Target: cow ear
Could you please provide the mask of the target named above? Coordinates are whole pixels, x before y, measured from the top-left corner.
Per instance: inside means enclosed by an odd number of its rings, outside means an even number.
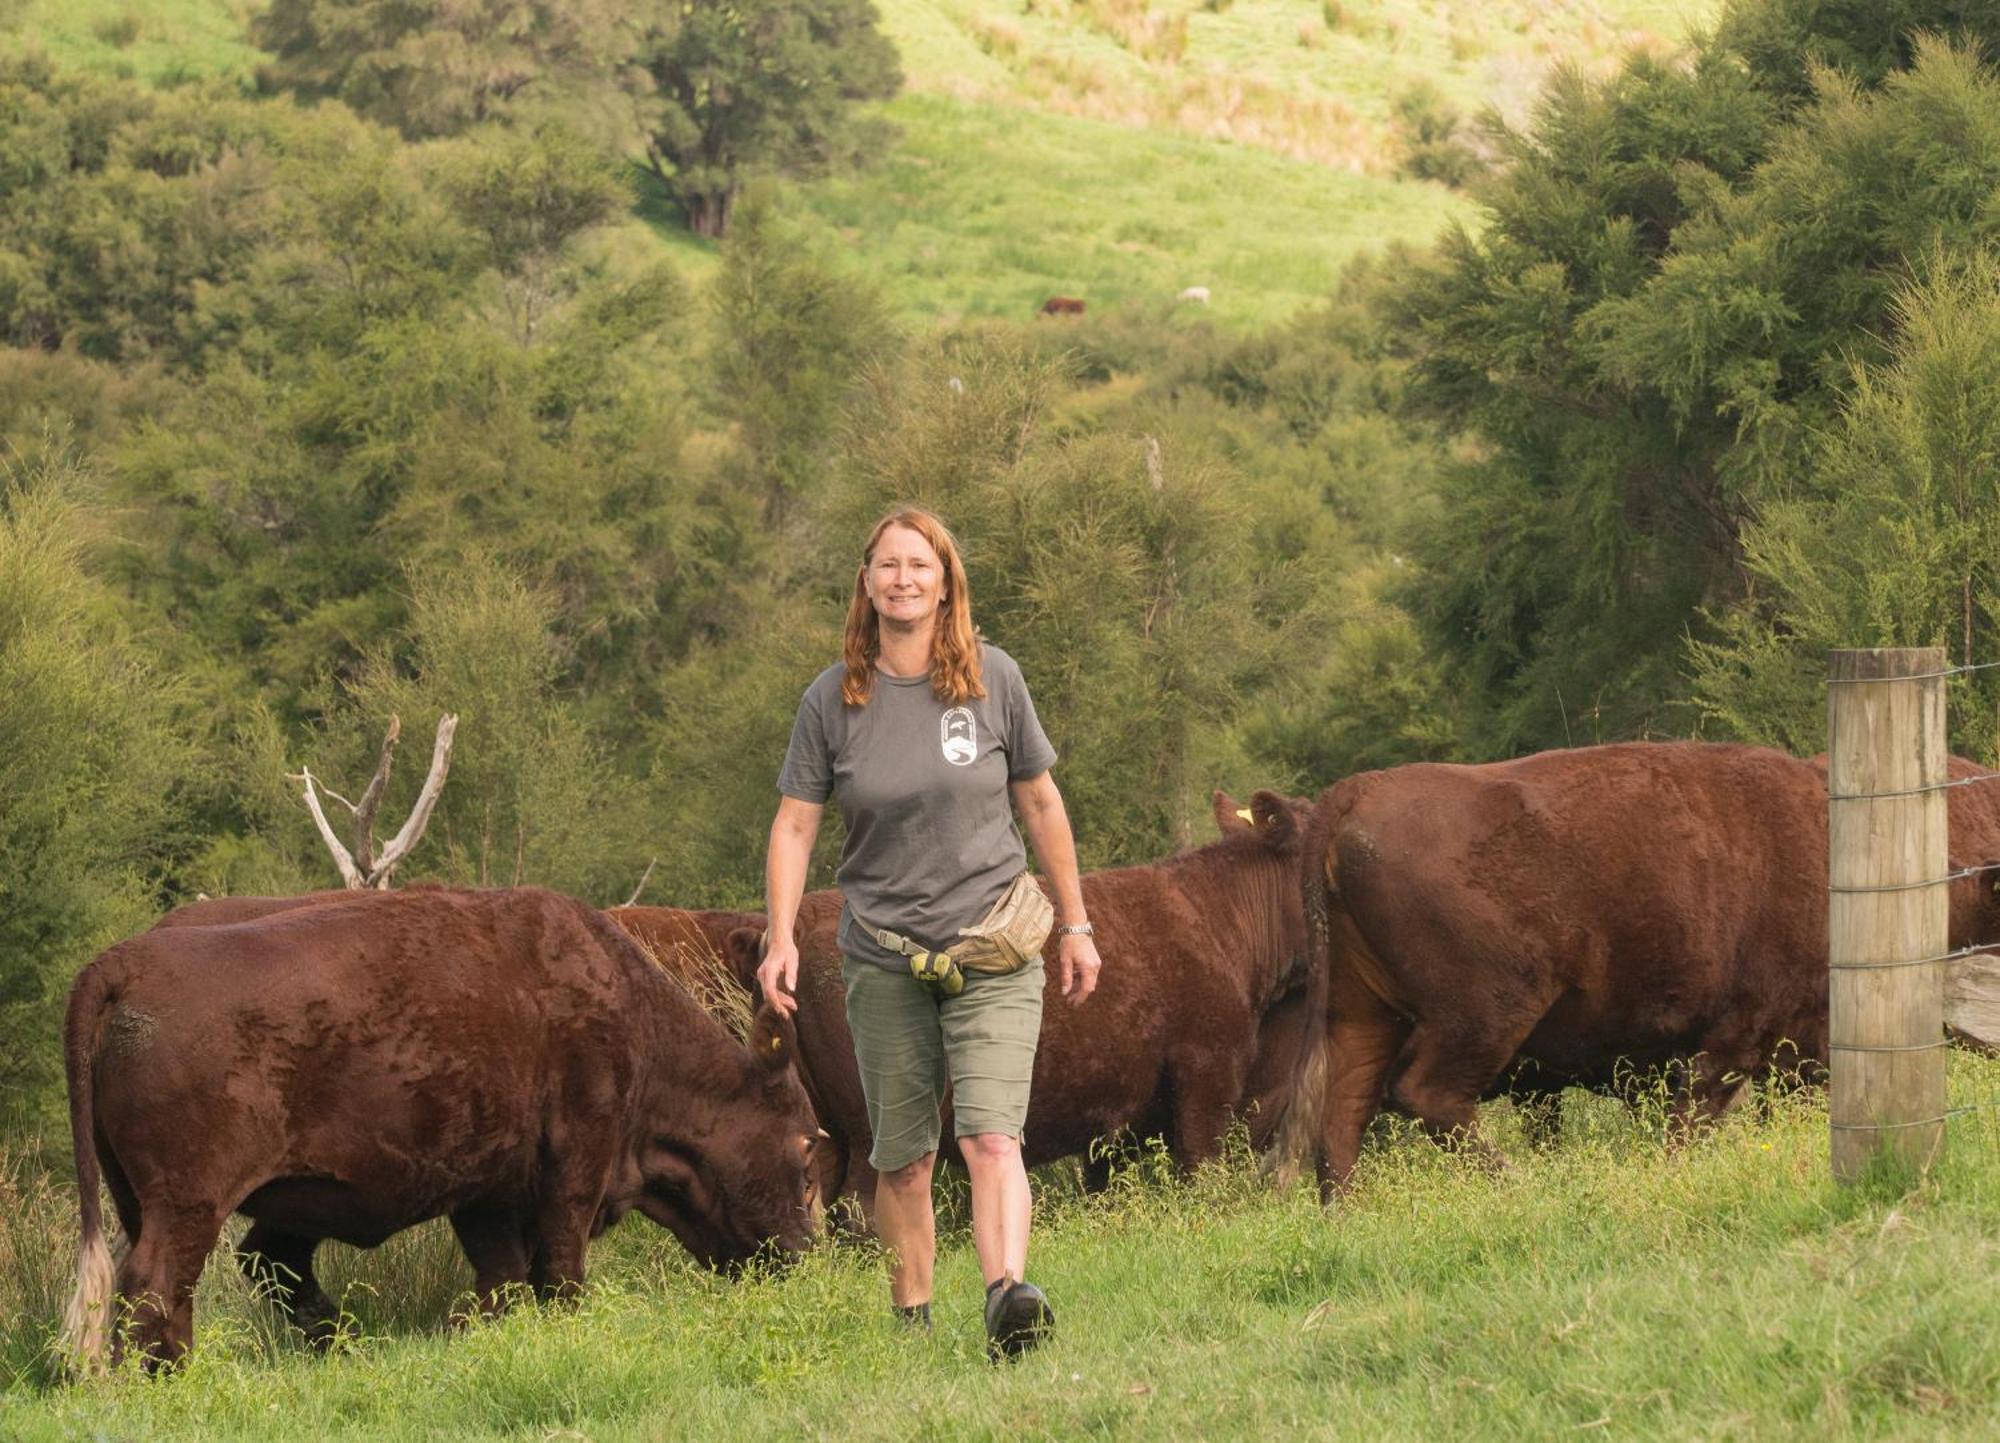
[[[754,1015],[747,1042],[752,1057],[765,1073],[775,1075],[793,1066],[797,1053],[796,1032],[790,1019],[778,1014],[766,1003],[761,1003]]]
[[[754,990],[756,983],[756,971],[762,959],[765,929],[743,926],[732,929],[725,938],[726,959],[731,973],[743,986]]]
[[[1225,837],[1250,830],[1253,824],[1251,814],[1224,791],[1219,789],[1213,793],[1212,800],[1213,815],[1219,830]]]
[[[1279,793],[1266,789],[1260,789],[1253,794],[1250,808],[1258,831],[1271,846],[1289,845],[1296,839],[1298,830],[1296,816],[1289,800]]]

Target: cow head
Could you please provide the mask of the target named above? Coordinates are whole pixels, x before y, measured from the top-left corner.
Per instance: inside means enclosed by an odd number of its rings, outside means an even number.
[[[1303,821],[1312,806],[1308,799],[1286,797],[1270,789],[1258,789],[1247,806],[1241,805],[1221,789],[1212,794],[1212,809],[1217,826],[1225,838],[1253,834],[1273,851],[1286,852],[1298,846]]]
[[[781,1259],[795,1256],[809,1246],[819,1224],[818,1202],[809,1183],[819,1131],[794,1066],[797,1046],[791,1022],[759,1006],[743,1053],[736,1053],[737,1074],[713,1095],[672,1108],[671,1123],[662,1107],[639,1147],[640,1194],[637,1209],[673,1233],[695,1258],[712,1269],[733,1271],[771,1245]]]
[[[729,970],[743,988],[754,995],[759,992],[757,970],[762,960],[766,928],[739,925],[731,930],[725,938],[724,949]]]

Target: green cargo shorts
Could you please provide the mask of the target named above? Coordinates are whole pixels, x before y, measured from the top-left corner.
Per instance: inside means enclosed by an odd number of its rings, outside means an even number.
[[[879,1173],[897,1170],[938,1149],[941,1131],[940,1112],[949,1078],[957,1137],[995,1132],[1019,1139],[1024,1129],[1043,1006],[1044,970],[1041,960],[1007,975],[967,972],[963,993],[946,999],[912,977],[865,961],[843,958],[846,1006],[873,1139],[869,1162]]]

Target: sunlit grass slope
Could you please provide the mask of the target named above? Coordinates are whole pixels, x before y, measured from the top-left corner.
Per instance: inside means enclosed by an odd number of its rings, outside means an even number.
[[[712,1437],[942,1438],[1552,1438],[1824,1440],[1995,1437],[2000,1411],[2000,1124],[1990,1110],[1956,1119],[1946,1162],[1921,1186],[1836,1189],[1827,1178],[1824,1100],[1782,1100],[1768,1122],[1751,1110],[1686,1147],[1660,1141],[1657,1106],[1635,1118],[1616,1103],[1571,1094],[1559,1144],[1530,1149],[1504,1105],[1485,1114],[1513,1166],[1500,1176],[1393,1129],[1370,1148],[1353,1195],[1328,1212],[1303,1191],[1271,1195],[1240,1167],[1183,1184],[1142,1163],[1105,1196],[1046,1186],[1031,1267],[1060,1310],[1060,1338],[1014,1368],[981,1361],[975,1263],[960,1219],[943,1240],[935,1335],[910,1334],[889,1319],[879,1260],[863,1247],[824,1249],[787,1276],[731,1286],[692,1271],[663,1233],[627,1223],[594,1248],[592,1288],[576,1310],[521,1310],[501,1323],[450,1334],[438,1324],[465,1271],[437,1228],[374,1257],[331,1250],[365,1331],[343,1355],[321,1361],[278,1335],[222,1257],[210,1265],[196,1361],[180,1376],[50,1389],[26,1381],[0,1395],[0,1435],[11,1439],[586,1438],[603,1442]],[[73,1257],[74,1215],[56,1190],[18,1190],[0,1217],[0,1356],[15,1361],[49,1327],[52,1305],[23,1298],[58,1293]],[[1955,1102],[2000,1098],[2000,1062],[1954,1057]]]
[[[1394,169],[1393,104],[1412,86],[1426,83],[1467,113],[1492,103],[1513,121],[1523,118],[1545,75],[1558,61],[1602,69],[1631,47],[1670,47],[1715,13],[1715,0],[877,0],[915,89],[1258,146],[1303,159],[1377,174]]]
[[[1340,264],[1356,251],[1398,236],[1428,236],[1452,216],[1470,216],[1464,199],[1439,186],[1404,183],[1302,163],[1258,149],[917,93],[894,101],[887,110],[903,131],[903,141],[875,170],[797,190],[789,203],[838,230],[865,272],[883,283],[902,311],[947,319],[968,312],[1027,316],[1051,293],[1085,298],[1092,306],[1168,303],[1186,286],[1207,286],[1217,318],[1248,323],[1273,320],[1329,293]]]

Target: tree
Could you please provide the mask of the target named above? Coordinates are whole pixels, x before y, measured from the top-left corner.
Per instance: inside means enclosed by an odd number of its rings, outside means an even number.
[[[86,478],[74,456],[52,447],[27,468],[0,470],[0,1105],[17,1121],[52,1119],[61,1095],[61,1015],[68,983],[94,952],[146,924],[152,914],[151,894],[186,844],[177,794],[196,768],[174,721],[175,688],[151,666],[125,605],[89,571],[87,546],[101,522],[80,500]]]
[[[2000,661],[2000,263],[1988,252],[1953,255],[1939,249],[1899,288],[1892,303],[1893,339],[1883,362],[1855,367],[1850,398],[1800,482],[1768,501],[1744,530],[1744,552],[1752,583],[1748,597],[1722,619],[1721,635],[1690,648],[1697,699],[1711,722],[1729,735],[1810,753],[1825,745],[1825,652],[1834,647],[1942,646],[1957,665]],[[1952,741],[1956,749],[1991,757],[2000,680],[1986,670],[1953,683]]]
[[[880,296],[867,281],[820,258],[761,198],[745,207],[741,221],[723,246],[721,269],[711,293],[716,325],[710,368],[719,408],[740,427],[767,525],[782,523],[788,502],[823,473],[825,456],[841,417],[841,409],[862,372],[889,353],[895,338]]]
[[[677,14],[654,34],[645,56],[663,112],[647,143],[648,162],[697,235],[724,235],[746,175],[756,169],[795,176],[821,174],[881,146],[884,126],[858,118],[857,103],[891,97],[903,78],[894,48],[878,29],[874,0],[681,0]]]
[[[2000,87],[1973,47],[1916,38],[1909,67],[1868,79],[1820,69],[1802,100],[1787,77],[1711,38],[1680,65],[1636,57],[1604,84],[1559,77],[1528,133],[1507,138],[1511,164],[1485,193],[1492,221],[1480,237],[1454,232],[1413,276],[1391,313],[1415,338],[1414,404],[1473,443],[1442,479],[1440,511],[1411,542],[1419,569],[1402,594],[1422,622],[1427,643],[1467,702],[1467,742],[1478,755],[1686,729],[1693,721],[1682,643],[1745,595],[1744,520],[1810,464],[1812,435],[1835,418],[1851,378],[1841,355],[1879,356],[1891,275],[1939,240],[1951,249],[1987,244],[1996,220],[1987,199],[2000,182]],[[1733,5],[1724,37],[1773,8],[1811,20],[1811,44],[1858,43],[1878,27],[1857,8],[1764,3]],[[1942,3],[1903,11],[1951,21],[1966,7]]]
[[[607,0],[277,0],[250,25],[252,41],[275,56],[259,77],[264,86],[314,98],[333,98],[413,139],[452,135],[487,121],[545,118],[554,114],[607,141],[623,141],[643,116],[648,78],[632,61],[653,18],[650,6]]]

